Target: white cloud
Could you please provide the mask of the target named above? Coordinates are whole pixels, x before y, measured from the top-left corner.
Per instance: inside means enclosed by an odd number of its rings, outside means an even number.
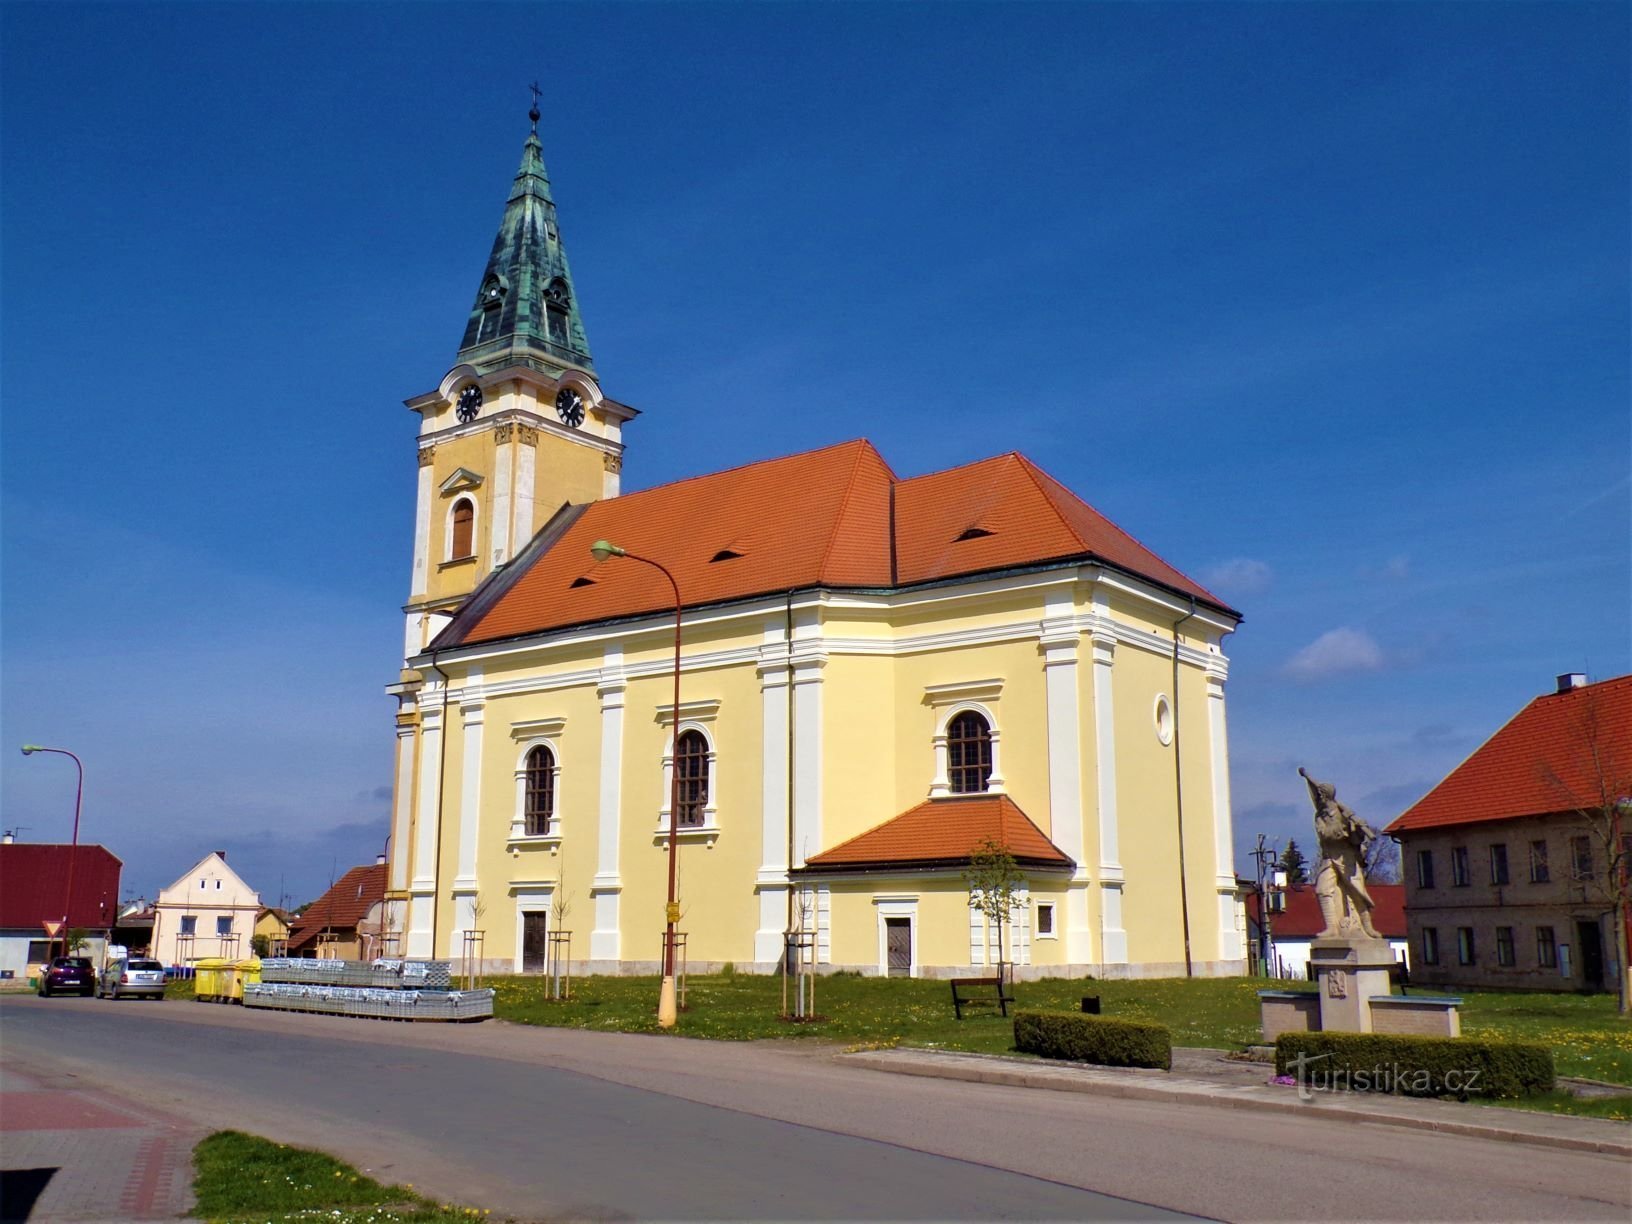
[[[1328,631],[1293,656],[1284,667],[1285,673],[1297,681],[1310,682],[1345,673],[1376,671],[1384,665],[1383,651],[1367,632],[1349,627],[1340,627]]]
[[[1405,581],[1410,577],[1411,563],[1408,555],[1401,554],[1390,558],[1382,564],[1375,566],[1367,565],[1361,567],[1359,572],[1361,577],[1368,580]]]
[[[1234,558],[1212,564],[1201,571],[1200,577],[1201,583],[1211,589],[1233,594],[1252,594],[1265,590],[1271,583],[1273,577],[1271,567],[1264,561],[1247,558]]]

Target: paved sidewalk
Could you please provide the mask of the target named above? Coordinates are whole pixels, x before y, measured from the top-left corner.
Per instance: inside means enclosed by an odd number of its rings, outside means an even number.
[[[1120,1097],[1278,1112],[1305,1110],[1321,1118],[1371,1123],[1628,1157],[1632,1157],[1632,1123],[1380,1094],[1337,1092],[1302,1093],[1295,1087],[1268,1084],[1273,1065],[1226,1059],[1223,1051],[1174,1048],[1174,1071],[1100,1067],[994,1055],[900,1048],[842,1055],[842,1061],[900,1074]]]
[[[152,1109],[75,1076],[39,1070],[0,1057],[0,1169],[3,1173],[4,1199],[0,1220],[118,1222],[177,1218],[191,1209],[191,1150],[205,1132],[184,1119]]]

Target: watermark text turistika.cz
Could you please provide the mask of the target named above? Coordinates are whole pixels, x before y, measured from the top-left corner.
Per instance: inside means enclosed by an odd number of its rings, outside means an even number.
[[[1437,1090],[1432,1072],[1423,1067],[1402,1068],[1397,1064],[1377,1064],[1369,1068],[1343,1069],[1324,1068],[1315,1065],[1332,1056],[1328,1053],[1312,1056],[1300,1053],[1288,1064],[1289,1077],[1295,1080],[1300,1100],[1307,1101],[1314,1099],[1314,1093],[1346,1091],[1396,1093],[1409,1095],[1470,1094],[1476,1090],[1481,1074],[1480,1068],[1450,1069],[1442,1072]]]

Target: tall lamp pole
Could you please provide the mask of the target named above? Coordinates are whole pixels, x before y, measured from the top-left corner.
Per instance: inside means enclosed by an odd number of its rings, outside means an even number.
[[[647,564],[663,573],[673,590],[675,607],[673,674],[671,774],[670,812],[668,836],[668,874],[663,969],[658,1012],[658,1024],[664,1028],[674,1027],[677,1019],[675,960],[675,936],[679,913],[677,893],[677,852],[680,786],[678,748],[679,733],[682,605],[678,584],[670,571],[659,562],[630,552],[604,539],[592,543],[590,550],[598,563],[614,557],[624,557]]]
[[[68,940],[68,917],[71,911],[75,865],[77,858],[77,846],[83,788],[83,765],[78,756],[69,750],[29,744],[22,747],[21,751],[26,756],[38,753],[51,753],[67,756],[74,761],[78,774],[72,841],[67,873],[62,931],[63,955],[69,955]]]

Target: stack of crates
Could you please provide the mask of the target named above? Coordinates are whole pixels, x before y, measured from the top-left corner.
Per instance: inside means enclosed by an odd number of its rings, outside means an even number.
[[[381,960],[361,962],[297,958],[268,958],[259,962],[258,980],[240,983],[245,1006],[398,1020],[467,1021],[487,1018],[493,1015],[493,990],[452,991],[449,961],[428,960]]]

